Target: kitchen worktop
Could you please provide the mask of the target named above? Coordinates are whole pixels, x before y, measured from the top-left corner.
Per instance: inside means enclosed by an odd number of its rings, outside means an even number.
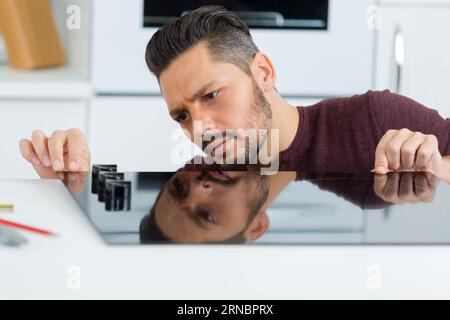
[[[0,180],[0,203],[15,203],[15,213],[0,213],[0,217],[53,231],[59,235],[51,238],[22,232],[29,240],[29,244],[19,249],[0,247],[0,299],[11,298],[108,298],[199,299],[252,298],[256,299],[325,298],[450,298],[448,270],[450,266],[450,248],[446,246],[275,246],[264,247],[244,246],[108,246],[102,241],[60,180]]]

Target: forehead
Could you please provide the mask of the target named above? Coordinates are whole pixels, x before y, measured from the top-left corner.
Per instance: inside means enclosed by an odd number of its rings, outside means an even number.
[[[205,42],[201,42],[172,61],[168,68],[161,74],[160,81],[161,90],[163,95],[166,99],[169,106],[190,98],[203,86],[213,81],[218,83],[226,81],[240,71],[238,67],[230,63],[219,62],[213,58]]]

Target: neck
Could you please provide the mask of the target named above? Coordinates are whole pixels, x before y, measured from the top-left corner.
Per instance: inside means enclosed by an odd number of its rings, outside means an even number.
[[[279,94],[279,93],[274,90],[266,96],[272,108],[272,129],[279,129],[279,152],[286,150],[293,142],[297,132],[299,124],[299,114],[297,108],[291,105],[284,100]]]

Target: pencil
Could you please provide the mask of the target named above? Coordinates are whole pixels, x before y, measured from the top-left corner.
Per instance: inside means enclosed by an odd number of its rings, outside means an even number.
[[[14,205],[12,204],[0,204],[0,213],[12,213],[14,210]]]
[[[31,232],[43,235],[50,236],[56,236],[56,234],[52,232],[45,230],[29,226],[26,225],[13,222],[2,219],[0,219],[0,225],[3,225],[8,226],[14,228],[20,229]]]

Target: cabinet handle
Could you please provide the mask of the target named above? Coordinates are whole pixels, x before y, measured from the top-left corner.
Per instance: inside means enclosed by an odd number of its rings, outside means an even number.
[[[394,51],[395,73],[395,92],[400,94],[402,85],[402,76],[405,57],[405,45],[404,36],[400,26],[397,26],[394,36]]]

